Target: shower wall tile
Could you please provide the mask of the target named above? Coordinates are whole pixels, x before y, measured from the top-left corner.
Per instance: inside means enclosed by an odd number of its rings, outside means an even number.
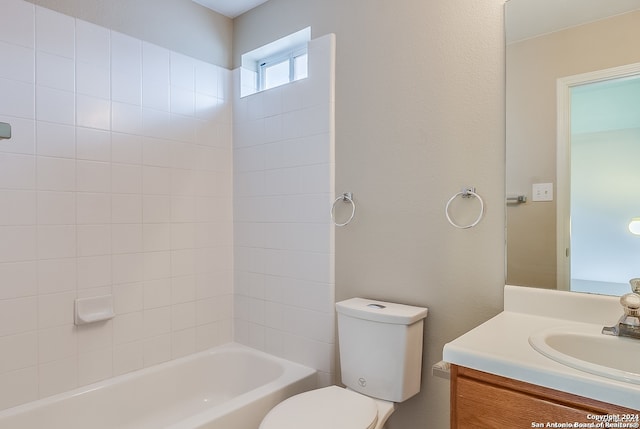
[[[77,94],[76,97],[76,122],[79,127],[96,128],[96,129],[109,130],[111,122],[111,104],[109,100],[82,94]]]
[[[0,290],[0,299],[4,300],[6,299],[26,297],[36,295],[37,291],[36,263],[32,261],[27,262],[5,263],[0,265],[0,282],[3,286]]]
[[[111,220],[113,224],[130,223],[142,223],[142,199],[141,195],[133,194],[113,194],[111,197]]]
[[[109,70],[110,64],[110,30],[81,20],[76,20],[76,58],[79,64],[88,63],[100,68]]]
[[[132,342],[114,346],[113,351],[113,375],[115,376],[123,374],[143,368],[143,362],[142,345],[138,342]]]
[[[0,263],[7,262],[16,262],[33,260],[37,258],[37,228],[34,226],[0,226]]]
[[[66,358],[38,365],[39,371],[38,377],[39,381],[39,385],[38,396],[44,397],[70,390],[77,386],[77,377],[78,359],[75,357]]]
[[[68,91],[74,91],[75,81],[74,59],[52,54],[42,51],[36,51],[36,64],[35,69],[36,81],[38,85]],[[32,70],[28,70],[26,76],[33,75]],[[33,51],[30,56],[33,57]]]
[[[236,71],[236,93],[234,101],[234,294],[235,339],[240,342],[318,369],[323,383],[329,383],[333,379],[334,333],[334,226],[330,223],[329,210],[333,201],[334,181],[332,93],[333,38],[327,37],[309,42],[310,66],[309,78],[266,91],[240,98],[240,71]]]
[[[109,99],[111,90],[110,77],[110,71],[109,66],[97,66],[92,63],[84,63],[77,60],[76,65],[76,89],[77,93],[96,97],[104,99]]]
[[[107,162],[111,160],[111,137],[108,131],[77,127],[75,130],[76,134],[76,158],[78,159],[98,161],[103,161]]]
[[[76,129],[72,126],[39,121],[36,126],[36,133],[37,137],[36,146],[37,154],[43,156],[47,156],[63,158],[74,158],[76,154]]]
[[[75,20],[71,17],[65,15],[51,10],[40,7],[35,7],[35,20],[36,50],[42,51],[68,58],[75,58]]]
[[[94,224],[109,224],[111,221],[111,202],[110,195],[106,194],[91,193],[85,192],[75,193],[77,205],[77,225]]]
[[[62,259],[54,259],[39,261],[37,269],[38,294],[46,294],[71,291],[75,291],[77,284],[76,278],[77,266],[76,258],[66,258]]]
[[[38,398],[38,385],[39,381],[37,367],[34,366],[0,374],[0,384],[6,386],[14,386],[10,389],[0,391],[0,401],[8,407],[28,402]]]
[[[142,42],[134,38],[116,33],[112,33],[111,42],[112,57],[111,70],[111,78],[112,100],[114,101],[141,106],[142,102]]]
[[[232,221],[232,121],[231,98],[225,90],[232,78],[229,71],[116,32],[19,0],[4,0],[0,21],[0,54],[5,59],[0,66],[0,121],[12,123],[13,138],[0,142],[0,409],[60,392],[165,361],[232,340],[233,252]],[[72,323],[75,298],[113,294],[116,317],[107,323],[77,327]]]
[[[111,63],[113,72],[128,73],[139,80],[141,79],[142,63],[142,41],[127,35],[115,32],[111,32]]]
[[[10,116],[20,118],[35,119],[35,89],[32,84],[14,80],[0,78],[0,97],[3,101],[0,105],[0,115]]]
[[[195,77],[196,61],[186,56],[172,52],[171,54],[170,77],[171,85],[195,92]],[[217,70],[213,70],[212,73],[217,73]]]
[[[26,297],[24,298],[11,299],[0,301],[0,332],[1,336],[16,334],[35,330],[37,326],[37,314],[38,310],[36,297]]]
[[[142,164],[142,149],[141,136],[130,134],[124,134],[111,131],[111,160],[115,162],[131,164]],[[113,127],[113,119],[112,121],[112,129]],[[81,142],[79,138],[77,142]]]
[[[164,49],[148,43],[143,42],[142,49],[142,84],[143,106],[149,108],[167,111],[169,110],[170,68],[170,52]]]
[[[38,259],[46,259],[76,257],[77,252],[76,227],[72,225],[43,225],[37,227],[37,253]]]
[[[0,224],[5,225],[31,225],[35,223],[35,210],[37,203],[36,195],[34,191],[9,190],[0,190]]]
[[[144,341],[143,346],[143,365],[146,367],[167,361],[171,359],[171,334],[162,334]]]
[[[52,122],[60,124],[75,125],[75,100],[74,93],[70,91],[65,91],[42,86],[36,86],[36,120],[43,121]]]
[[[112,376],[112,349],[98,350],[78,355],[78,385],[84,385],[94,383],[108,378]]]
[[[64,325],[48,329],[43,329],[38,332],[38,362],[43,363],[55,361],[65,358],[71,357],[77,354],[77,341],[72,328],[68,325]]]
[[[111,118],[112,122],[112,132],[116,132],[139,136],[142,136],[142,110],[139,105],[123,103],[112,101],[111,105],[112,109],[112,114]]]

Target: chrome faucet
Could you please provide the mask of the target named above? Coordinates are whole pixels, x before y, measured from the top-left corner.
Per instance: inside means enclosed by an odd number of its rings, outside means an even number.
[[[632,292],[624,295],[620,298],[620,302],[624,309],[624,313],[621,317],[616,325],[609,327],[605,327],[601,330],[603,334],[623,337],[627,337],[636,339],[640,339],[640,278],[630,279],[630,281]]]

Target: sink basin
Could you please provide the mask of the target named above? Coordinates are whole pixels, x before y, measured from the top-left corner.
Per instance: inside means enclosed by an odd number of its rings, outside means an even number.
[[[530,345],[537,351],[545,356],[569,367],[612,379],[633,383],[640,384],[640,340],[605,335],[601,333],[602,326],[584,324],[556,327],[543,330],[533,334],[529,338]]]

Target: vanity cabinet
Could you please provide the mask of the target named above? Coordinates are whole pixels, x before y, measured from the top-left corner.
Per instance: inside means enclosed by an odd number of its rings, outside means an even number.
[[[564,427],[562,426],[547,426],[547,423],[599,423],[593,416],[605,416],[620,415],[620,421],[637,418],[638,411],[522,382],[455,365],[451,365],[451,429],[485,429],[508,428],[512,429],[542,427]]]

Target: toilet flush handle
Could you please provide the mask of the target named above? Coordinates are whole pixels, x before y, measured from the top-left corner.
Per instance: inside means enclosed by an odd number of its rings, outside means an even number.
[[[375,303],[371,303],[366,306],[368,307],[376,309],[382,309],[386,308],[386,306],[379,304]]]

